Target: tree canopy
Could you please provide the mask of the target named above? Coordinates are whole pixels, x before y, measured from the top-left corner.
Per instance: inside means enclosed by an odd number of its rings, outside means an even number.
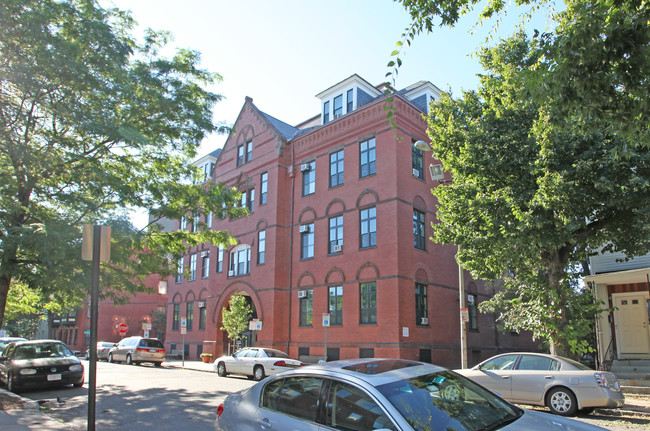
[[[203,229],[196,232],[163,232],[156,225],[139,232],[128,222],[127,209],[147,209],[154,221],[161,218],[178,219],[200,209],[222,218],[241,210],[232,208],[238,194],[223,185],[180,180],[198,178],[196,169],[191,163],[202,140],[209,133],[223,131],[223,127],[212,120],[212,108],[222,97],[209,90],[220,79],[219,75],[201,69],[199,52],[179,48],[171,58],[161,54],[170,37],[167,33],[148,30],[142,43],[130,36],[134,22],[128,13],[116,9],[104,10],[94,0],[6,0],[0,3],[0,324],[3,320],[9,288],[19,282],[39,293],[45,302],[79,304],[89,288],[89,263],[80,260],[81,229],[84,223],[111,224],[113,235],[110,264],[102,267],[102,296],[120,296],[141,288],[145,276],[158,272],[162,277],[174,270],[174,257],[181,256],[189,244],[230,242],[229,234]]]
[[[460,244],[459,261],[476,277],[490,280],[503,279],[506,286],[486,307],[501,312],[501,319],[512,329],[529,329],[550,343],[552,352],[564,354],[585,348],[576,343],[589,332],[588,320],[598,311],[589,297],[583,297],[576,282],[588,253],[603,247],[614,250],[623,250],[630,255],[640,255],[650,250],[650,151],[628,145],[628,139],[605,125],[587,131],[570,123],[583,121],[579,116],[563,116],[563,126],[551,119],[559,110],[554,99],[540,100],[528,84],[539,72],[537,66],[545,54],[542,41],[528,38],[520,33],[494,47],[481,49],[480,58],[485,71],[478,90],[466,92],[458,100],[445,93],[431,108],[428,131],[434,153],[455,180],[451,185],[434,187],[433,192],[439,201],[437,216],[440,223],[434,224],[435,242]],[[625,158],[615,156],[623,151],[627,152]]]
[[[234,341],[238,338],[241,333],[248,329],[249,323],[252,316],[252,308],[248,303],[245,296],[238,294],[234,294],[229,301],[228,308],[224,308],[222,311],[222,325],[221,330],[227,331],[228,338]]]

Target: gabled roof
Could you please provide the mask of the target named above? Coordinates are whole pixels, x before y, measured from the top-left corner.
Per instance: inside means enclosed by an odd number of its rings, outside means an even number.
[[[265,117],[272,127],[274,127],[287,141],[293,138],[299,131],[299,129],[288,124],[258,109],[259,112]]]

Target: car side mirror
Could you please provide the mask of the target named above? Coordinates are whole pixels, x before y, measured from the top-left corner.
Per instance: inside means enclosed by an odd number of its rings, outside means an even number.
[[[114,346],[112,347],[116,347],[119,345],[116,343],[112,345]]]

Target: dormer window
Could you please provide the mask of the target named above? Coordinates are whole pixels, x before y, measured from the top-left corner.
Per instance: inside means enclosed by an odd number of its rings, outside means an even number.
[[[342,116],[351,113],[360,106],[371,101],[375,98],[381,95],[380,91],[357,75],[354,75],[341,82],[318,94],[317,97],[322,101],[322,124],[325,124]]]
[[[343,115],[343,94],[336,96],[333,101],[333,118],[335,119]]]
[[[325,124],[329,122],[330,120],[329,112],[330,106],[330,102],[328,101],[326,101],[323,106],[323,124]]]

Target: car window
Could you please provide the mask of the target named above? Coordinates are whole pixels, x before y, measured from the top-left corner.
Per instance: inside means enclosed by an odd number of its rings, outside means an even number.
[[[325,424],[335,429],[345,431],[354,431],[383,429],[394,430],[395,428],[391,421],[369,395],[362,390],[349,384],[337,381],[332,381],[330,388],[327,406],[326,422]]]
[[[234,354],[234,357],[241,358],[245,357],[248,352],[249,349],[244,349],[239,351]]]
[[[483,363],[480,367],[481,370],[509,370],[513,369],[513,367],[518,356],[519,355],[504,355],[492,359]]]
[[[257,357],[259,352],[258,349],[251,349],[247,352],[246,357]]]
[[[266,356],[274,358],[283,358],[285,359],[290,357],[285,353],[277,350],[271,349],[262,349],[266,355]]]
[[[273,381],[266,386],[263,390],[263,398],[262,403],[263,407],[292,416],[311,421],[316,421],[317,408],[322,379],[313,377],[289,377],[287,378]]]
[[[156,348],[164,348],[164,346],[160,340],[156,339],[141,339],[140,344],[141,347]]]
[[[536,370],[541,371],[558,370],[558,361],[551,358],[541,356],[531,355],[522,355],[519,363],[517,367],[518,370]]]

